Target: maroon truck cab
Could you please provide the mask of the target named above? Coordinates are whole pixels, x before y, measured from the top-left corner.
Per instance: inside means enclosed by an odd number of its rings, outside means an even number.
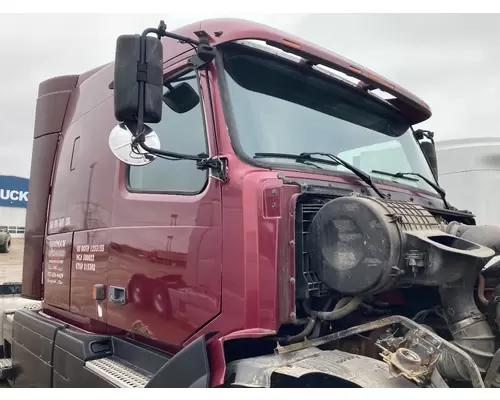
[[[117,127],[116,110],[116,64],[110,63],[83,74],[53,78],[40,84],[37,104],[27,218],[22,290],[23,297],[41,301],[41,312],[16,312],[15,323],[33,330],[41,318],[47,323],[47,341],[55,350],[52,358],[32,361],[28,356],[29,342],[14,341],[18,362],[52,370],[52,375],[36,374],[27,367],[12,381],[18,386],[121,386],[120,379],[101,372],[111,368],[131,369],[131,386],[202,387],[244,382],[243,372],[227,365],[254,357],[272,357],[277,343],[290,344],[326,334],[315,318],[306,319],[304,301],[323,302],[331,291],[310,261],[312,248],[306,238],[315,215],[328,201],[341,197],[385,198],[410,204],[445,219],[468,222],[472,216],[445,207],[446,203],[425,180],[396,178],[398,172],[415,172],[435,183],[431,156],[426,157],[411,126],[431,117],[430,108],[413,94],[364,67],[296,37],[256,23],[237,20],[208,20],[181,28],[174,34],[204,42],[215,56],[201,68],[196,66],[197,46],[163,37],[163,88],[165,93],[161,118],[145,124],[152,130],[150,138],[164,150],[194,157],[169,157],[156,152],[148,158],[130,147],[121,162],[115,155],[122,151],[113,145]],[[381,384],[406,387],[411,382],[380,373]],[[304,153],[327,152],[348,162],[366,175],[362,176],[329,156]],[[370,386],[354,377],[354,386]],[[186,371],[181,379],[171,371]],[[385,99],[375,96],[376,91],[384,91]],[[346,379],[336,375],[335,386]],[[326,249],[340,255],[342,249]]]

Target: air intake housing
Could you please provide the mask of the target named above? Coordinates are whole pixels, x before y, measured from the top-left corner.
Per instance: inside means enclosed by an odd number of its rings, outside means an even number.
[[[385,200],[357,195],[336,198],[325,204],[314,217],[309,232],[310,265],[320,279],[332,290],[348,295],[358,295],[379,293],[406,283],[434,286],[458,282],[467,270],[485,264],[494,254],[493,250],[446,233],[442,231],[438,222],[427,210],[420,206],[409,202]]]

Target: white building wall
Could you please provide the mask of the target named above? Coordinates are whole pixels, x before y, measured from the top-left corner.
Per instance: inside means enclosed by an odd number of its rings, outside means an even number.
[[[12,235],[16,235],[16,233],[19,233],[19,236],[23,236],[24,232],[25,223],[26,215],[26,209],[18,207],[0,207],[0,228],[3,227],[8,226],[10,231]]]

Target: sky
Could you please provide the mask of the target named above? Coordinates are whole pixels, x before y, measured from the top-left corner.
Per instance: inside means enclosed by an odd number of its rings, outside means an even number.
[[[497,114],[500,107],[499,93],[500,89],[500,14],[267,14],[218,13],[189,14],[16,14],[0,14],[0,48],[2,52],[2,73],[0,77],[0,118],[4,127],[0,134],[0,174],[29,177],[35,108],[39,82],[58,75],[78,74],[113,60],[116,36],[126,33],[139,33],[147,27],[155,27],[162,18],[170,30],[205,18],[230,17],[249,19],[272,26],[316,43],[375,71],[411,91],[428,103],[433,111],[432,118],[419,126],[434,131],[438,140],[467,137],[497,136]]]

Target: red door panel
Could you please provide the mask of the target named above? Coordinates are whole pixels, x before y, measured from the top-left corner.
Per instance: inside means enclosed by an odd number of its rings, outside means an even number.
[[[71,305],[70,310],[75,313],[106,324],[106,301],[96,301],[93,297],[93,291],[94,285],[105,285],[108,266],[109,250],[109,230],[97,230],[93,231],[74,232],[73,253],[71,265],[72,272],[71,277]]]
[[[70,303],[70,288],[71,268],[72,240],[73,232],[53,235],[46,238],[45,242],[44,277],[44,302],[53,306],[66,310],[68,310]]]
[[[197,170],[194,161],[166,161],[158,158],[146,167],[136,167],[130,172],[127,166],[120,164],[114,193],[112,227],[110,234],[110,255],[107,278],[107,287],[125,291],[126,302],[107,300],[108,323],[111,329],[116,328],[134,332],[175,346],[181,344],[219,314],[221,309],[221,182],[207,177],[209,173]],[[179,153],[198,154],[205,151],[212,155],[216,153],[210,103],[205,84],[201,78],[201,90],[196,84],[196,80],[190,81],[200,93],[200,103],[195,109],[178,115],[164,105],[163,120],[157,125],[150,125],[159,135],[162,148]],[[189,137],[197,128],[200,135],[195,137],[196,144],[190,147],[193,142]],[[178,65],[172,68],[178,73]],[[194,76],[192,71],[185,76]]]
[[[220,312],[220,258],[210,250],[220,245],[220,228],[207,226],[178,227],[168,226],[146,228],[140,227],[112,230],[111,235],[111,248],[108,275],[108,287],[115,286],[126,289],[126,304],[120,304],[108,298],[108,321],[110,325],[126,330],[136,331],[141,330],[150,337],[174,345],[178,345]],[[205,276],[198,274],[203,267],[206,272]]]

